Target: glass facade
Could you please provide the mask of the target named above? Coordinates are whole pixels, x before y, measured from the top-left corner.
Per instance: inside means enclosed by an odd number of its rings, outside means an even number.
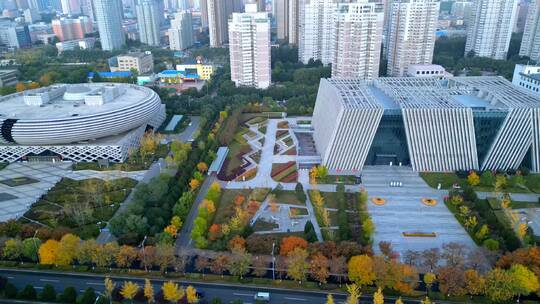
[[[473,111],[473,116],[475,132],[476,145],[479,164],[482,164],[499,130],[502,125],[507,114],[507,111]]]
[[[401,161],[401,165],[409,165],[410,163],[409,154],[403,120],[403,117],[400,109],[389,109],[385,110],[369,151],[365,164],[368,165],[388,165],[391,161],[394,165],[398,165]]]

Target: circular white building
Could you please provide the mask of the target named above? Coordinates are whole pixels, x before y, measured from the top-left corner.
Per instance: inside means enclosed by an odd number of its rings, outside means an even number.
[[[38,155],[46,153],[77,161],[90,161],[98,159],[108,159],[120,162],[126,158],[128,149],[138,144],[140,138],[148,126],[158,128],[165,118],[165,109],[158,96],[153,90],[143,87],[129,84],[103,83],[90,83],[86,84],[60,84],[0,97],[0,161],[16,161],[28,155]]]

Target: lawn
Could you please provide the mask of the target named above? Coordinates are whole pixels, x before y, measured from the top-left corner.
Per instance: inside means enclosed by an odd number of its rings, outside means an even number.
[[[229,152],[226,159],[225,164],[223,169],[226,175],[228,176],[234,173],[243,163],[242,156],[250,151],[251,147],[244,141],[240,142],[236,139],[237,135],[235,135],[235,139],[229,146]]]
[[[534,208],[540,208],[540,204],[538,202],[534,202],[516,201],[512,201],[510,205],[511,208],[514,209]]]
[[[181,120],[176,124],[175,128],[171,131],[166,131],[165,128],[174,116],[175,115],[169,115],[158,131],[159,133],[166,134],[177,134],[183,132],[188,126],[191,121],[189,117],[184,115]]]
[[[10,164],[6,162],[0,162],[0,170],[1,170],[8,166]]]
[[[224,189],[220,198],[214,218],[213,222],[219,224],[228,222],[235,212],[235,206],[234,202],[236,197],[240,195],[245,196],[243,197],[248,198],[252,190],[246,189]]]
[[[7,179],[5,180],[1,180],[0,183],[6,185],[10,187],[14,187],[31,184],[37,183],[40,181],[35,179],[23,176],[24,177],[19,177]]]
[[[267,118],[265,117],[259,116],[250,118],[246,118],[250,116],[244,116],[244,119],[248,119],[244,123],[250,125],[263,123],[267,121]]]
[[[532,191],[536,193],[540,193],[540,174],[528,174],[530,175],[524,176],[525,181],[525,185]]]
[[[321,192],[322,195],[324,199],[325,205],[328,208],[338,209],[338,201],[336,195],[337,195],[336,192]]]
[[[468,182],[466,178],[460,178],[454,173],[430,172],[421,172],[420,175],[429,186],[433,188],[437,188],[439,183],[441,184],[441,189],[450,189],[455,184],[462,185],[466,185]],[[525,176],[526,186],[533,185],[534,191],[540,191],[540,176]],[[528,193],[532,192],[528,189],[517,187],[505,187],[503,191],[510,193]],[[494,191],[494,187],[488,187],[479,185],[472,188],[476,191],[485,192],[490,192]]]
[[[311,124],[311,121],[309,120],[298,120],[297,123],[299,125],[307,125]]]
[[[67,227],[73,229],[77,234],[83,238],[87,238],[96,237],[99,233],[98,223],[103,223],[110,220],[120,205],[129,194],[131,190],[138,182],[128,178],[123,178],[110,181],[105,181],[98,179],[90,179],[79,181],[64,178],[57,184],[41,199],[37,202],[25,213],[25,217],[38,221],[54,228],[61,226]]]
[[[291,217],[307,216],[309,214],[307,208],[299,207],[292,207],[288,210],[290,210]]]
[[[262,219],[258,219],[255,223],[253,227],[253,231],[257,232],[258,231],[271,231],[275,229],[279,228],[279,225],[275,223],[267,221]]]
[[[298,174],[296,166],[296,162],[287,162],[289,163],[273,164],[272,167],[272,171],[271,175],[274,180],[280,182],[296,182],[297,180]]]
[[[281,190],[277,190],[273,192],[276,196],[276,199],[278,203],[285,204],[297,205],[301,206],[305,206],[305,202],[301,202],[297,197],[295,191]]]

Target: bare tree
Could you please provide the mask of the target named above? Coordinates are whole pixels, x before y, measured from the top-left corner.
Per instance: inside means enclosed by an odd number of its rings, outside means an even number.
[[[206,268],[208,268],[210,263],[208,258],[202,256],[198,256],[195,261],[195,267],[197,271],[202,272],[203,276],[204,276]]]
[[[175,271],[183,274],[185,273],[186,267],[189,263],[192,257],[188,255],[180,255],[176,257],[173,263],[173,267]]]
[[[446,266],[453,267],[463,267],[465,263],[465,258],[467,250],[464,245],[459,243],[451,242],[452,243],[443,244],[443,252],[441,256],[446,262]]]
[[[431,273],[438,265],[441,257],[440,250],[437,248],[432,248],[430,249],[425,250],[421,252],[422,260],[422,266],[426,267]]]
[[[420,252],[412,250],[407,250],[403,255],[403,262],[411,266],[417,267],[420,263],[422,259],[422,256]]]
[[[269,264],[267,260],[262,256],[255,256],[252,261],[252,272],[255,276],[259,277],[263,277],[268,271],[268,266]]]
[[[346,257],[342,256],[337,256],[339,257],[330,258],[329,260],[330,274],[337,278],[341,287],[342,280],[346,278],[347,274],[347,262]]]

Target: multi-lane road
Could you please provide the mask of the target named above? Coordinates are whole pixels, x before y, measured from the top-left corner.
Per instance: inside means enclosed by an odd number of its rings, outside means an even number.
[[[181,280],[176,281],[182,286],[192,285],[200,292],[205,293],[205,298],[208,302],[214,298],[220,298],[223,303],[229,303],[236,300],[241,300],[245,304],[254,303],[254,295],[258,292],[270,292],[270,303],[281,304],[286,303],[307,304],[326,303],[326,298],[327,294],[325,292],[292,290],[269,287],[265,288],[219,283],[211,283],[193,282]],[[92,274],[77,274],[24,270],[4,269],[0,268],[0,275],[7,277],[17,288],[21,289],[28,284],[33,285],[39,293],[47,283],[52,285],[59,294],[65,287],[73,287],[80,293],[90,287],[100,293],[104,292],[104,276]],[[119,286],[125,281],[132,281],[144,286],[144,278],[114,276],[110,278]],[[166,279],[152,279],[155,291],[159,290]],[[344,303],[345,299],[345,293],[334,294],[335,303]],[[360,303],[372,303],[371,295],[366,295],[361,298]],[[395,298],[387,298],[385,302],[389,304],[395,303]],[[403,301],[408,304],[419,303],[419,301]],[[439,301],[436,303],[449,303]]]

